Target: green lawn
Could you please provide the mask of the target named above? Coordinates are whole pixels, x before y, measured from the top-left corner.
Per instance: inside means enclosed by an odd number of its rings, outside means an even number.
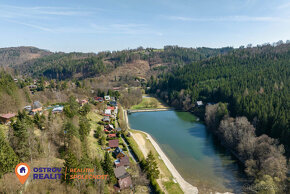
[[[159,158],[159,155],[150,141],[146,138],[146,134],[143,133],[139,131],[134,130],[130,130],[131,133],[138,133],[142,135],[146,143],[145,145],[148,150],[151,150],[156,159],[157,163],[162,175],[161,175],[160,179],[161,178],[162,185],[165,187],[168,194],[182,194],[183,192],[178,183],[174,183],[172,174],[171,173],[168,169],[163,160]],[[143,155],[141,151],[141,150],[138,149],[141,153]],[[135,142],[133,138],[131,140]]]
[[[148,96],[149,95],[144,95],[142,99],[142,102],[138,104],[131,107],[131,109],[137,110],[140,109],[146,109],[163,108],[169,108],[166,106],[156,98]]]

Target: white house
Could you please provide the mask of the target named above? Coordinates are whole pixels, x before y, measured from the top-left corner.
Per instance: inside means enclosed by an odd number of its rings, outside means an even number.
[[[197,106],[202,106],[203,104],[203,102],[202,101],[198,101],[196,102]]]
[[[104,96],[104,98],[107,102],[108,101],[110,100],[110,96]]]
[[[111,109],[105,109],[105,114],[107,115],[111,115]]]

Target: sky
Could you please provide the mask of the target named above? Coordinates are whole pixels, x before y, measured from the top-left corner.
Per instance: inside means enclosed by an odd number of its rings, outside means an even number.
[[[19,46],[33,46],[53,51],[74,52],[72,51],[89,52],[109,51],[136,48],[140,46],[146,47],[161,48],[166,45],[176,45],[186,47],[220,47],[229,46],[238,47],[242,45],[272,43],[281,40],[285,41],[290,39],[290,0],[172,0],[74,0],[0,0],[0,48]]]

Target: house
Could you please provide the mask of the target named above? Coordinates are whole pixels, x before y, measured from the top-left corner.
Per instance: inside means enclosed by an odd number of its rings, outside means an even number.
[[[111,110],[111,114],[113,111],[113,114],[117,114],[117,108],[119,107],[109,106],[108,105],[107,109]]]
[[[130,176],[126,176],[128,177],[121,178],[118,180],[118,184],[120,189],[121,190],[131,187],[132,187],[132,181]]]
[[[116,134],[112,133],[114,134],[108,134],[108,138],[115,138],[116,136]]]
[[[114,148],[118,147],[119,145],[119,139],[115,139],[113,140],[109,140],[109,147]]]
[[[19,79],[14,78],[14,82],[16,82],[17,84],[18,80]]]
[[[130,176],[128,172],[127,173],[124,166],[119,166],[121,167],[118,167],[114,169],[114,173],[116,177],[118,180],[118,186],[115,186],[115,189],[119,191],[127,188],[132,186],[132,181]]]
[[[54,113],[58,113],[63,112],[64,107],[63,106],[59,106],[52,109],[53,114]]]
[[[196,102],[197,106],[203,106],[203,102],[202,101],[198,101]]]
[[[110,151],[112,149],[109,147],[104,148],[106,151]]]
[[[88,103],[88,100],[84,99],[82,100],[81,101],[80,99],[79,104],[82,106]]]
[[[125,154],[121,148],[119,147],[117,147],[114,151],[114,156],[115,154],[116,158],[121,158],[125,156]]]
[[[105,126],[105,130],[106,128],[109,132],[110,131],[114,129],[114,126],[110,124],[109,124]]]
[[[129,166],[130,166],[130,162],[129,157],[125,155],[124,157],[120,158],[118,158],[118,159],[114,161],[115,166],[118,167],[124,166],[125,168]]]
[[[110,122],[110,117],[108,116],[104,116],[106,117],[103,117],[102,121],[105,122]]]
[[[29,114],[31,115],[35,115],[37,113],[42,113],[42,107],[34,109],[32,109]]]
[[[12,121],[10,120],[16,116],[16,115],[12,113],[7,113],[9,114],[4,114],[0,115],[0,122],[4,124],[8,124],[8,123]]]
[[[121,132],[123,130],[121,128],[117,128],[116,130],[117,132]]]
[[[106,96],[104,96],[104,98],[106,101],[110,101],[110,96],[108,95]]]
[[[116,110],[115,109],[115,107],[109,106],[106,108],[109,109],[112,111]]]
[[[94,97],[95,101],[102,102],[105,100],[101,97]]]
[[[110,101],[110,105],[113,106],[117,107],[115,106],[117,106],[117,102],[115,101]]]
[[[110,105],[113,106],[117,106],[117,102],[115,101],[110,101]]]
[[[126,167],[130,166],[130,161],[128,156],[126,155],[118,160],[120,160],[120,166],[125,166]]]
[[[104,114],[107,115],[111,115],[111,109],[105,109],[105,110]]]
[[[120,166],[122,167],[114,168],[114,172],[115,176],[117,179],[124,178],[128,176],[131,176],[126,171],[124,166]]]
[[[42,104],[38,101],[35,101],[32,106],[32,109],[37,109],[42,108]]]
[[[32,107],[30,106],[26,106],[25,105],[24,110],[30,112],[32,109]]]
[[[114,87],[113,90],[116,91],[120,91],[121,87]]]

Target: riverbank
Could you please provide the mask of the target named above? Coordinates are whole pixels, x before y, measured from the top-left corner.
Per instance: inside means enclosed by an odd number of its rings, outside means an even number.
[[[172,108],[156,108],[154,109],[131,109],[127,110],[131,113],[140,112],[151,112],[164,111],[175,110]]]
[[[137,131],[135,132],[140,132],[146,135],[146,137],[152,145],[153,147],[156,151],[173,177],[175,181],[179,184],[182,190],[185,194],[193,194],[198,193],[198,189],[190,184],[182,178],[182,177],[168,158],[156,142],[149,134],[142,131],[136,130]],[[146,149],[145,145],[146,139],[143,138],[142,135],[136,135],[134,132],[135,130],[132,130],[132,136],[136,142],[138,142],[139,147],[144,156],[145,156],[148,154],[149,150]],[[124,115],[126,123],[128,127],[129,130],[130,128],[128,121],[127,113],[128,112],[124,111]]]

